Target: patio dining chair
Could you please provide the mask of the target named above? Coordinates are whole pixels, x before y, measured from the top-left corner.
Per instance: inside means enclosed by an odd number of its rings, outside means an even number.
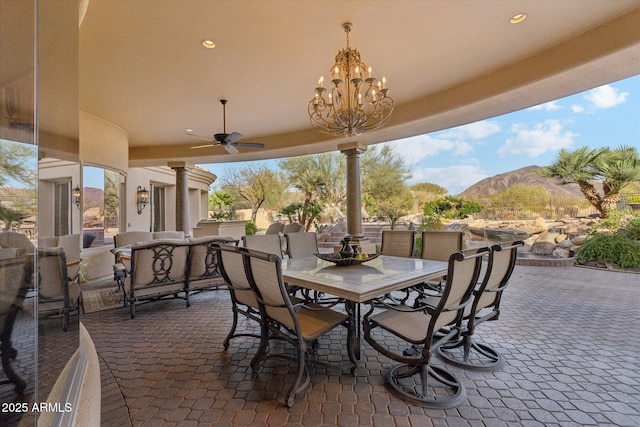
[[[313,232],[300,232],[298,233],[288,233],[284,235],[286,241],[287,253],[290,258],[298,258],[312,256],[318,253],[317,233]]]
[[[270,340],[276,338],[281,339],[295,346],[297,350],[297,370],[296,379],[287,393],[285,403],[287,407],[292,407],[295,402],[296,395],[301,392],[310,384],[309,363],[308,352],[317,346],[317,339],[340,325],[348,327],[348,339],[353,339],[355,333],[353,322],[348,315],[315,303],[309,304],[305,302],[293,302],[289,294],[282,275],[281,259],[275,255],[257,251],[249,250],[245,256],[245,265],[250,283],[256,293],[265,327],[262,331],[262,337],[257,357],[258,361],[267,355],[267,351]],[[349,356],[353,372],[356,365],[355,355],[350,352]]]
[[[383,255],[403,257],[412,257],[414,252],[415,236],[413,230],[383,230],[382,235],[381,249],[380,253]]]
[[[39,277],[38,296],[38,312],[43,314],[54,315],[62,315],[63,323],[63,331],[67,331],[71,313],[79,314],[80,308],[79,300],[80,296],[80,288],[76,278],[71,278],[68,273],[65,251],[61,246],[54,248],[38,248],[38,254],[37,265]]]
[[[283,255],[282,253],[281,238],[279,234],[266,234],[264,235],[260,235],[242,236],[243,246],[247,248],[274,254],[281,258]]]
[[[7,379],[0,381],[0,384],[15,384],[15,392],[22,393],[26,387],[26,383],[13,370],[11,361],[16,359],[18,352],[12,345],[12,336],[14,324],[18,313],[22,308],[33,266],[33,255],[25,255],[9,258],[0,260],[0,352],[2,367]]]
[[[415,238],[414,232],[411,230],[384,230],[382,233],[380,254],[382,255],[402,257],[412,257],[414,252]],[[383,299],[389,299],[394,302],[398,302],[392,294],[386,294]],[[408,293],[405,292],[406,296],[399,302],[404,302],[408,297]]]
[[[275,222],[271,224],[270,224],[267,229],[266,229],[264,234],[278,234],[282,232],[284,228],[284,223],[280,222]]]
[[[457,330],[459,335],[454,337],[450,341],[441,345],[437,350],[439,355],[447,362],[460,367],[478,370],[491,370],[499,368],[505,364],[503,356],[496,350],[489,345],[474,340],[475,331],[476,327],[486,321],[497,320],[500,314],[500,304],[502,295],[514,270],[518,248],[524,245],[523,241],[494,245],[491,248],[485,273],[481,283],[473,292],[473,302],[465,311],[464,317],[458,320]]]
[[[447,279],[437,307],[422,306],[412,307],[404,304],[392,305],[381,302],[371,302],[371,308],[363,317],[363,329],[365,340],[382,354],[400,363],[390,368],[386,375],[386,381],[392,392],[402,399],[414,404],[430,408],[450,408],[458,405],[467,397],[463,383],[451,372],[442,367],[432,365],[432,357],[437,348],[459,334],[459,319],[464,315],[464,310],[472,301],[471,294],[481,271],[482,258],[488,249],[484,248],[469,254],[458,252],[451,255],[448,262]],[[399,352],[402,345],[397,341],[403,341],[412,345],[421,346],[421,352],[409,356]],[[450,324],[450,328],[446,334],[437,334],[441,329]]]
[[[245,336],[257,338],[261,338],[263,334],[240,333],[236,333],[239,315],[256,322],[263,328],[263,324],[258,303],[255,292],[249,282],[245,269],[243,252],[243,248],[226,244],[214,244],[214,247],[218,254],[219,265],[220,271],[229,289],[232,305],[232,316],[233,314],[232,326],[223,343],[224,348],[228,350],[231,339]],[[250,364],[253,369],[257,361],[259,356],[257,352]]]
[[[67,264],[67,273],[70,280],[78,282],[80,278],[80,265],[81,261],[80,252],[80,234],[74,234],[70,235],[58,236],[58,246],[63,248]]]
[[[447,261],[452,254],[463,249],[463,232],[457,231],[442,231],[428,230],[422,232],[422,244],[420,258],[424,259],[440,261]],[[444,276],[435,281],[425,282],[423,286],[430,288],[439,293],[442,291],[442,284],[445,278]]]

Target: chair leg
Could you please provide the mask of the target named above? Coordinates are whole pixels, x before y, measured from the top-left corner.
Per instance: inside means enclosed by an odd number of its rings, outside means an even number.
[[[441,409],[456,407],[466,399],[466,391],[463,384],[454,374],[443,368],[429,365],[419,365],[415,366],[404,364],[400,364],[392,367],[386,375],[387,384],[393,394],[404,400],[422,407]],[[412,377],[418,373],[417,385]]]
[[[9,350],[13,350],[9,342],[5,344],[3,341],[1,350],[2,356],[1,355],[3,369],[9,381],[15,385],[15,391],[20,394],[24,391],[26,387],[26,383],[16,374],[11,365],[10,358],[12,352]]]
[[[68,327],[70,314],[70,309],[67,307],[66,306],[63,310],[63,331],[66,332],[68,331]]]
[[[261,334],[260,341],[258,349],[255,354],[250,363],[251,368],[255,371],[256,366],[259,362],[264,356],[268,347],[269,335],[269,327],[265,324],[263,319],[260,324]]]
[[[231,338],[234,336],[238,321],[238,315],[237,311],[234,309],[231,311],[233,312],[233,316],[232,325],[230,330],[228,334],[223,343],[223,347],[226,349],[230,348],[229,347]]]
[[[486,344],[476,342],[471,335],[464,335],[461,339],[443,344],[437,350],[438,355],[448,363],[457,366],[473,370],[485,371],[498,369],[505,365],[505,359],[498,351]]]
[[[294,405],[296,394],[304,390],[310,382],[310,377],[307,369],[306,360],[306,343],[300,339],[298,347],[298,370],[296,380],[287,394],[286,402],[286,406],[290,408]]]

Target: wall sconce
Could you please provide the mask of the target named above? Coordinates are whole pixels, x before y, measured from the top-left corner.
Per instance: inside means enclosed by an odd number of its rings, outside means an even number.
[[[143,209],[145,208],[148,203],[149,197],[149,191],[145,188],[140,187],[142,186],[138,186],[137,189],[137,214],[141,214]]]
[[[73,201],[77,208],[80,209],[81,199],[81,190],[78,185],[74,189],[73,187],[72,193]]]

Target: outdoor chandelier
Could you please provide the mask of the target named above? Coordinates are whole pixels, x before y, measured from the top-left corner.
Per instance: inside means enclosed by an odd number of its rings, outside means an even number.
[[[386,86],[386,80],[383,76],[381,81],[372,76],[372,68],[367,66],[361,61],[360,54],[356,49],[351,49],[349,45],[349,33],[352,27],[352,23],[344,23],[342,26],[346,34],[347,48],[339,51],[335,59],[335,63],[331,69],[331,88],[323,88],[324,76],[320,76],[314,97],[308,104],[308,111],[312,125],[332,135],[343,135],[352,136],[381,127],[388,121],[394,106],[393,99],[388,96],[390,90]]]

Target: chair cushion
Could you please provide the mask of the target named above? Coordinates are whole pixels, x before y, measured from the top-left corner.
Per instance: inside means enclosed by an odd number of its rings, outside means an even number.
[[[303,337],[308,341],[313,340],[327,332],[345,321],[348,316],[330,309],[320,308],[314,309],[303,306],[297,311],[297,315]]]
[[[413,312],[390,310],[386,310],[378,314],[371,316],[370,320],[376,323],[381,327],[397,335],[407,341],[418,344],[425,341],[431,316],[420,311]]]

